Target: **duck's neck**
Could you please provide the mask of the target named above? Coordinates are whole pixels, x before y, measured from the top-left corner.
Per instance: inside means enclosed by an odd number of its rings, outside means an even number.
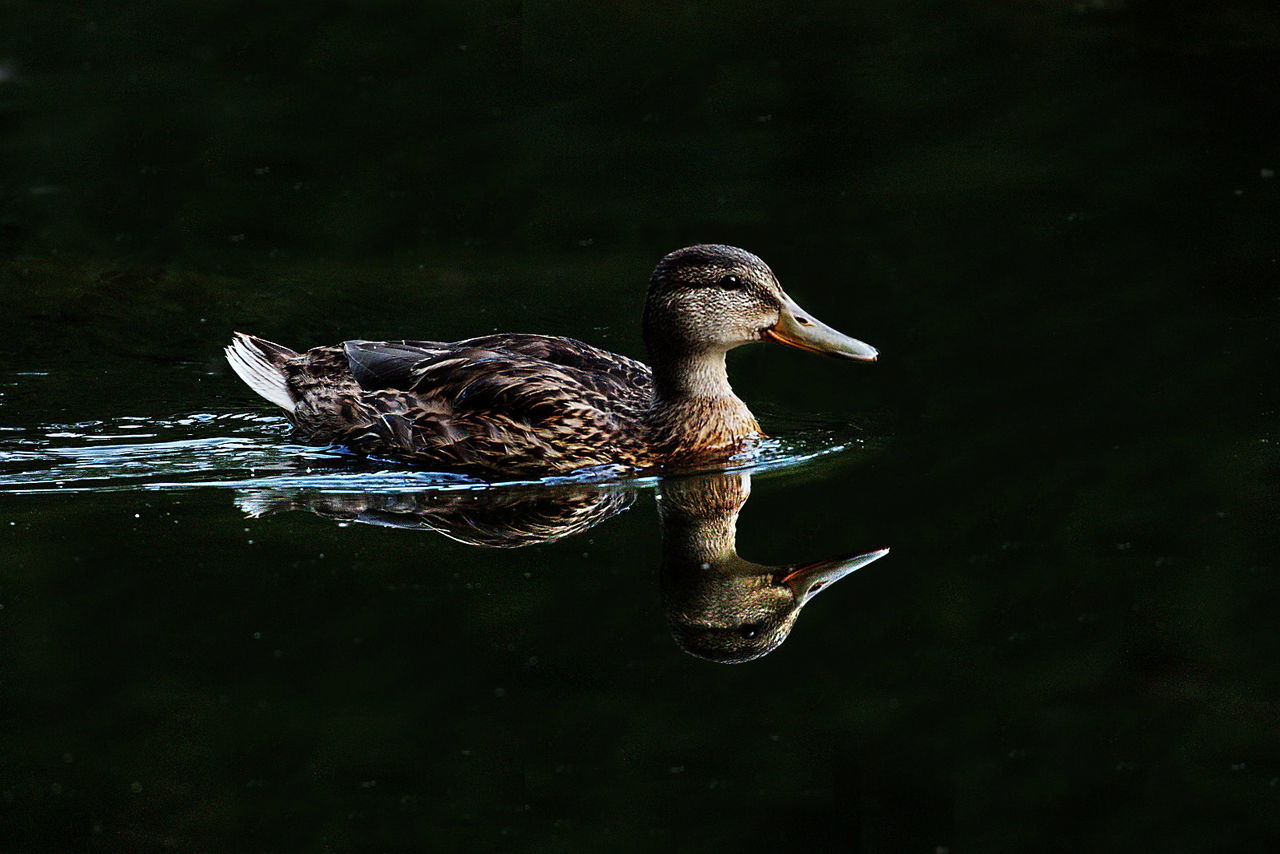
[[[648,416],[652,444],[667,461],[691,460],[730,452],[745,441],[762,435],[759,425],[746,406],[733,392],[728,380],[724,351],[712,351],[669,357],[653,356],[654,397]]]
[[[729,383],[724,351],[712,351],[671,357],[654,355],[652,359],[655,399],[671,403],[692,399],[728,399],[737,400]]]

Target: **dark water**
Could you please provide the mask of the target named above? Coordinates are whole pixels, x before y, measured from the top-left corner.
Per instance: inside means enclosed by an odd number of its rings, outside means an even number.
[[[1280,639],[1277,635],[1280,252],[1280,13],[1266,2],[819,3],[807,11],[708,4],[80,3],[17,1],[0,6],[0,685],[0,851],[359,851],[1280,851]],[[741,244],[768,259],[793,295],[825,321],[881,348],[879,365],[848,365],[762,345],[733,354],[734,385],[775,435],[760,470],[691,478],[491,488],[293,446],[280,416],[229,373],[219,350],[235,328],[301,347],[353,337],[456,338],[502,330],[566,334],[637,356],[644,279],[662,253],[699,240]],[[891,547],[812,601],[762,602],[750,579]]]

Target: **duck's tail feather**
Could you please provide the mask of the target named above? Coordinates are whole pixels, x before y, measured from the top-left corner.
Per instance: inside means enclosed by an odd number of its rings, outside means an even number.
[[[296,409],[297,402],[290,390],[284,367],[284,363],[296,356],[296,352],[280,345],[244,333],[236,332],[230,345],[225,348],[226,357],[233,370],[251,389],[264,398],[291,413]]]

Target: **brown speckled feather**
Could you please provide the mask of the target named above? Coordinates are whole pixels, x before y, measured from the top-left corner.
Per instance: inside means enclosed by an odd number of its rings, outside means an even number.
[[[481,473],[528,474],[565,473],[596,465],[651,465],[643,418],[652,395],[649,371],[643,364],[571,339],[536,335],[494,335],[453,343],[414,341],[377,342],[357,341],[309,350],[292,358],[285,367],[290,390],[298,402],[293,418],[300,432],[312,440],[342,444],[359,453]]]

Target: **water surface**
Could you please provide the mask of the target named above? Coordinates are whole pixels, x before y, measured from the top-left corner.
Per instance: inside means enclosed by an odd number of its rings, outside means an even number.
[[[133,0],[113,5],[11,2],[0,27],[0,685],[0,849],[18,851],[723,850],[1271,852],[1280,847],[1280,740],[1277,729],[1278,376],[1276,10],[1263,3],[876,3],[773,14],[704,4],[528,7],[184,5]],[[282,418],[230,374],[220,350],[236,328],[300,348],[354,337],[455,339],[500,330],[565,334],[640,357],[639,314],[647,272],[664,252],[699,240],[742,244],[771,262],[789,293],[824,321],[880,348],[882,362],[863,367],[761,345],[731,354],[731,379],[776,439],[752,470],[699,477],[489,485],[345,457],[294,443]],[[892,549],[798,606],[783,579],[805,565]]]

